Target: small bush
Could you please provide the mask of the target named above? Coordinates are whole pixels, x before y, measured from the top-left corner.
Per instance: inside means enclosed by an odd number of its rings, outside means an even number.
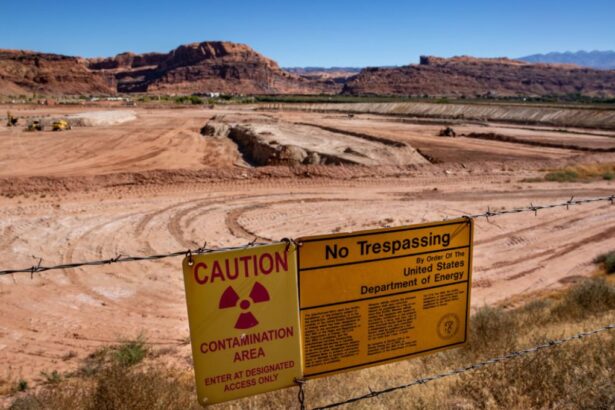
[[[503,309],[485,306],[479,309],[473,316],[470,322],[471,327],[468,348],[472,352],[489,352],[500,351],[503,349],[511,349],[515,347],[515,331],[517,324],[510,312]]]
[[[615,273],[615,251],[610,251],[606,256],[604,261],[604,265],[606,270],[606,272],[610,274]]]
[[[21,392],[26,391],[28,388],[28,383],[26,380],[22,379],[21,378],[18,382],[17,386],[17,390]]]
[[[608,181],[615,179],[615,173],[613,172],[608,172],[604,173],[603,176],[602,176],[604,180],[610,180]]]
[[[615,273],[615,251],[612,251],[605,253],[598,256],[593,260],[594,263],[603,265],[607,273],[610,274]]]
[[[189,96],[180,96],[175,98],[175,102],[178,104],[191,104],[196,105],[203,104],[204,102],[200,97],[193,95]]]
[[[611,309],[615,309],[615,286],[611,285],[602,278],[587,279],[571,289],[557,306],[553,310],[553,314],[561,318],[579,318],[584,317],[588,314],[594,314],[603,312]]]
[[[193,378],[189,375],[178,376],[163,367],[155,367],[139,370],[129,369],[116,364],[105,368],[91,380],[78,379],[65,381],[54,386],[16,399],[11,406],[11,410],[75,409],[96,410],[134,409],[138,410],[189,409],[201,408],[197,405]]]
[[[140,335],[137,339],[126,342],[114,348],[114,358],[119,365],[126,367],[132,366],[141,362],[146,357],[148,350],[144,338]]]
[[[41,372],[41,376],[45,377],[45,382],[48,384],[53,384],[57,383],[61,381],[61,376],[56,369],[50,373],[45,372]]]
[[[544,178],[548,181],[555,182],[574,182],[579,179],[579,175],[577,172],[570,170],[566,170],[562,171],[550,172]]]

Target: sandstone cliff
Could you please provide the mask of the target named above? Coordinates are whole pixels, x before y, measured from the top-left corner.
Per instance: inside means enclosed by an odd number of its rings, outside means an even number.
[[[532,64],[503,58],[495,59],[480,59],[469,57],[457,57],[449,59],[433,57],[421,57],[420,64],[391,68],[368,68],[363,70],[355,77],[350,79],[345,85],[343,93],[355,95],[390,95],[474,97],[479,96],[537,96],[578,94],[595,97],[615,97],[615,71],[604,71],[565,65]]]
[[[337,93],[342,87],[332,81],[322,81],[310,80],[283,70],[274,61],[263,56],[246,45],[228,42],[201,42],[181,46],[166,54],[153,53],[140,55],[125,53],[112,58],[90,60],[89,68],[112,77],[117,82],[118,92],[182,93],[198,93],[215,92],[237,94],[304,94]]]
[[[0,95],[14,95],[35,93],[52,95],[69,94],[74,95],[107,94],[113,94],[115,89],[112,83],[101,74],[90,71],[82,60],[78,58],[52,54],[13,50],[0,50]]]

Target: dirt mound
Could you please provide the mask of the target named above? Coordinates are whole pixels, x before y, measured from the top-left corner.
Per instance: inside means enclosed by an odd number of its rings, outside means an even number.
[[[341,90],[341,86],[330,80],[311,80],[282,70],[274,61],[263,56],[246,45],[229,42],[201,42],[181,46],[166,54],[152,53],[140,55],[129,53],[124,53],[108,59],[96,59],[90,60],[89,68],[96,71],[103,70],[117,82],[119,92],[185,93],[200,93],[215,92],[233,94],[279,94],[294,93],[305,94],[336,93]]]
[[[393,95],[474,97],[495,96],[532,96],[571,95],[578,94],[594,97],[615,97],[615,71],[596,70],[571,66],[561,66],[541,64],[531,64],[502,58],[494,59],[480,59],[464,56],[449,59],[434,57],[421,57],[420,64],[391,68],[369,68],[362,70],[360,74],[352,78],[345,84],[343,93],[353,95]]]
[[[33,93],[59,95],[72,94],[70,95],[114,94],[115,90],[111,83],[101,74],[90,71],[81,59],[61,55],[26,51],[6,50],[0,50],[0,95],[11,95]]]
[[[407,144],[353,132],[347,132],[328,127],[320,127],[309,124],[285,122],[262,116],[247,119],[235,116],[220,116],[207,123],[202,129],[202,134],[219,138],[229,138],[235,143],[247,163],[254,166],[311,164],[318,165],[396,165],[423,164],[428,162],[421,154]]]

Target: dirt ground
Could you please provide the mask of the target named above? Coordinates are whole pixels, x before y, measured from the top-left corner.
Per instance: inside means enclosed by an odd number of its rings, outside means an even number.
[[[466,138],[437,137],[441,125],[404,122],[392,117],[278,111],[266,113],[290,127],[294,122],[339,129],[348,144],[348,131],[403,142],[437,163],[382,164],[366,166],[249,167],[231,139],[203,137],[198,130],[215,115],[252,115],[251,106],[234,108],[147,109],[130,107],[137,119],[116,124],[79,127],[67,132],[24,133],[21,127],[9,129],[0,125],[0,269],[23,268],[42,261],[46,265],[126,255],[155,254],[202,246],[240,245],[257,238],[262,240],[426,222],[481,211],[566,201],[571,199],[615,194],[615,181],[605,180],[572,183],[526,182],[543,175],[545,170],[575,163],[615,163],[615,154]],[[186,368],[192,365],[180,258],[0,277],[0,378],[37,380],[41,372],[74,370],[87,355],[98,348],[143,333],[149,342],[166,349],[165,359]],[[595,270],[592,258],[615,247],[615,208],[606,202],[575,207],[478,220],[476,224],[472,308],[506,301],[561,286]],[[563,141],[576,146],[615,148],[615,138],[607,131],[566,130],[503,124],[477,125],[467,124],[454,127],[458,133],[498,132],[533,140]],[[31,116],[75,114],[101,108],[65,107],[11,109],[14,114]]]

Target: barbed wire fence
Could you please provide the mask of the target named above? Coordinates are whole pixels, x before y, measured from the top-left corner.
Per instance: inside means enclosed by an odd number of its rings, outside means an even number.
[[[18,273],[29,273],[31,274],[53,270],[60,270],[91,266],[112,265],[110,264],[140,261],[149,261],[158,260],[175,257],[186,256],[192,254],[202,254],[220,251],[236,250],[266,244],[266,243],[253,241],[246,244],[230,247],[212,248],[208,248],[206,243],[201,247],[194,249],[189,249],[160,254],[150,255],[128,256],[120,254],[114,257],[105,259],[76,262],[46,266],[42,265],[42,259],[39,258],[38,263],[29,267],[14,269],[8,269],[0,270],[0,276]],[[572,206],[577,206],[591,203],[602,202],[610,202],[612,206],[615,202],[615,195],[608,196],[580,199],[575,199],[572,196],[568,201],[543,205],[536,205],[530,204],[529,206],[510,209],[492,210],[489,208],[483,213],[459,215],[462,217],[474,219],[483,218],[488,219],[495,216],[531,212],[537,215],[538,211],[564,207],[568,209]]]
[[[314,410],[321,410],[333,408],[391,393],[400,390],[468,372],[511,360],[544,350],[553,348],[572,341],[578,340],[615,329],[615,322],[587,332],[581,332],[565,338],[548,340],[547,342],[524,349],[507,353],[501,356],[494,357],[459,368],[422,378],[417,379],[407,383],[378,390],[371,390],[366,394],[312,408]],[[120,254],[111,258],[44,266],[40,257],[37,264],[24,268],[0,270],[0,276],[11,275],[18,273],[30,273],[31,279],[35,273],[56,270],[62,270],[83,267],[109,265],[119,263],[160,260],[175,257],[197,255],[220,251],[237,250],[267,244],[255,240],[246,244],[237,246],[216,248],[208,248],[206,242],[202,247],[159,254],[149,255],[127,256]],[[492,217],[510,214],[517,214],[531,212],[537,216],[539,211],[557,208],[565,208],[599,202],[610,202],[611,206],[615,204],[615,195],[578,199],[571,197],[568,201],[543,205],[535,205],[531,202],[529,206],[509,209],[493,210],[489,207],[486,211],[481,213],[460,215],[460,217],[473,219],[484,218],[488,220]],[[305,409],[305,393],[304,386],[307,380],[297,379],[296,383],[299,389],[297,397],[301,410]],[[295,241],[287,238],[282,240],[289,243]]]

